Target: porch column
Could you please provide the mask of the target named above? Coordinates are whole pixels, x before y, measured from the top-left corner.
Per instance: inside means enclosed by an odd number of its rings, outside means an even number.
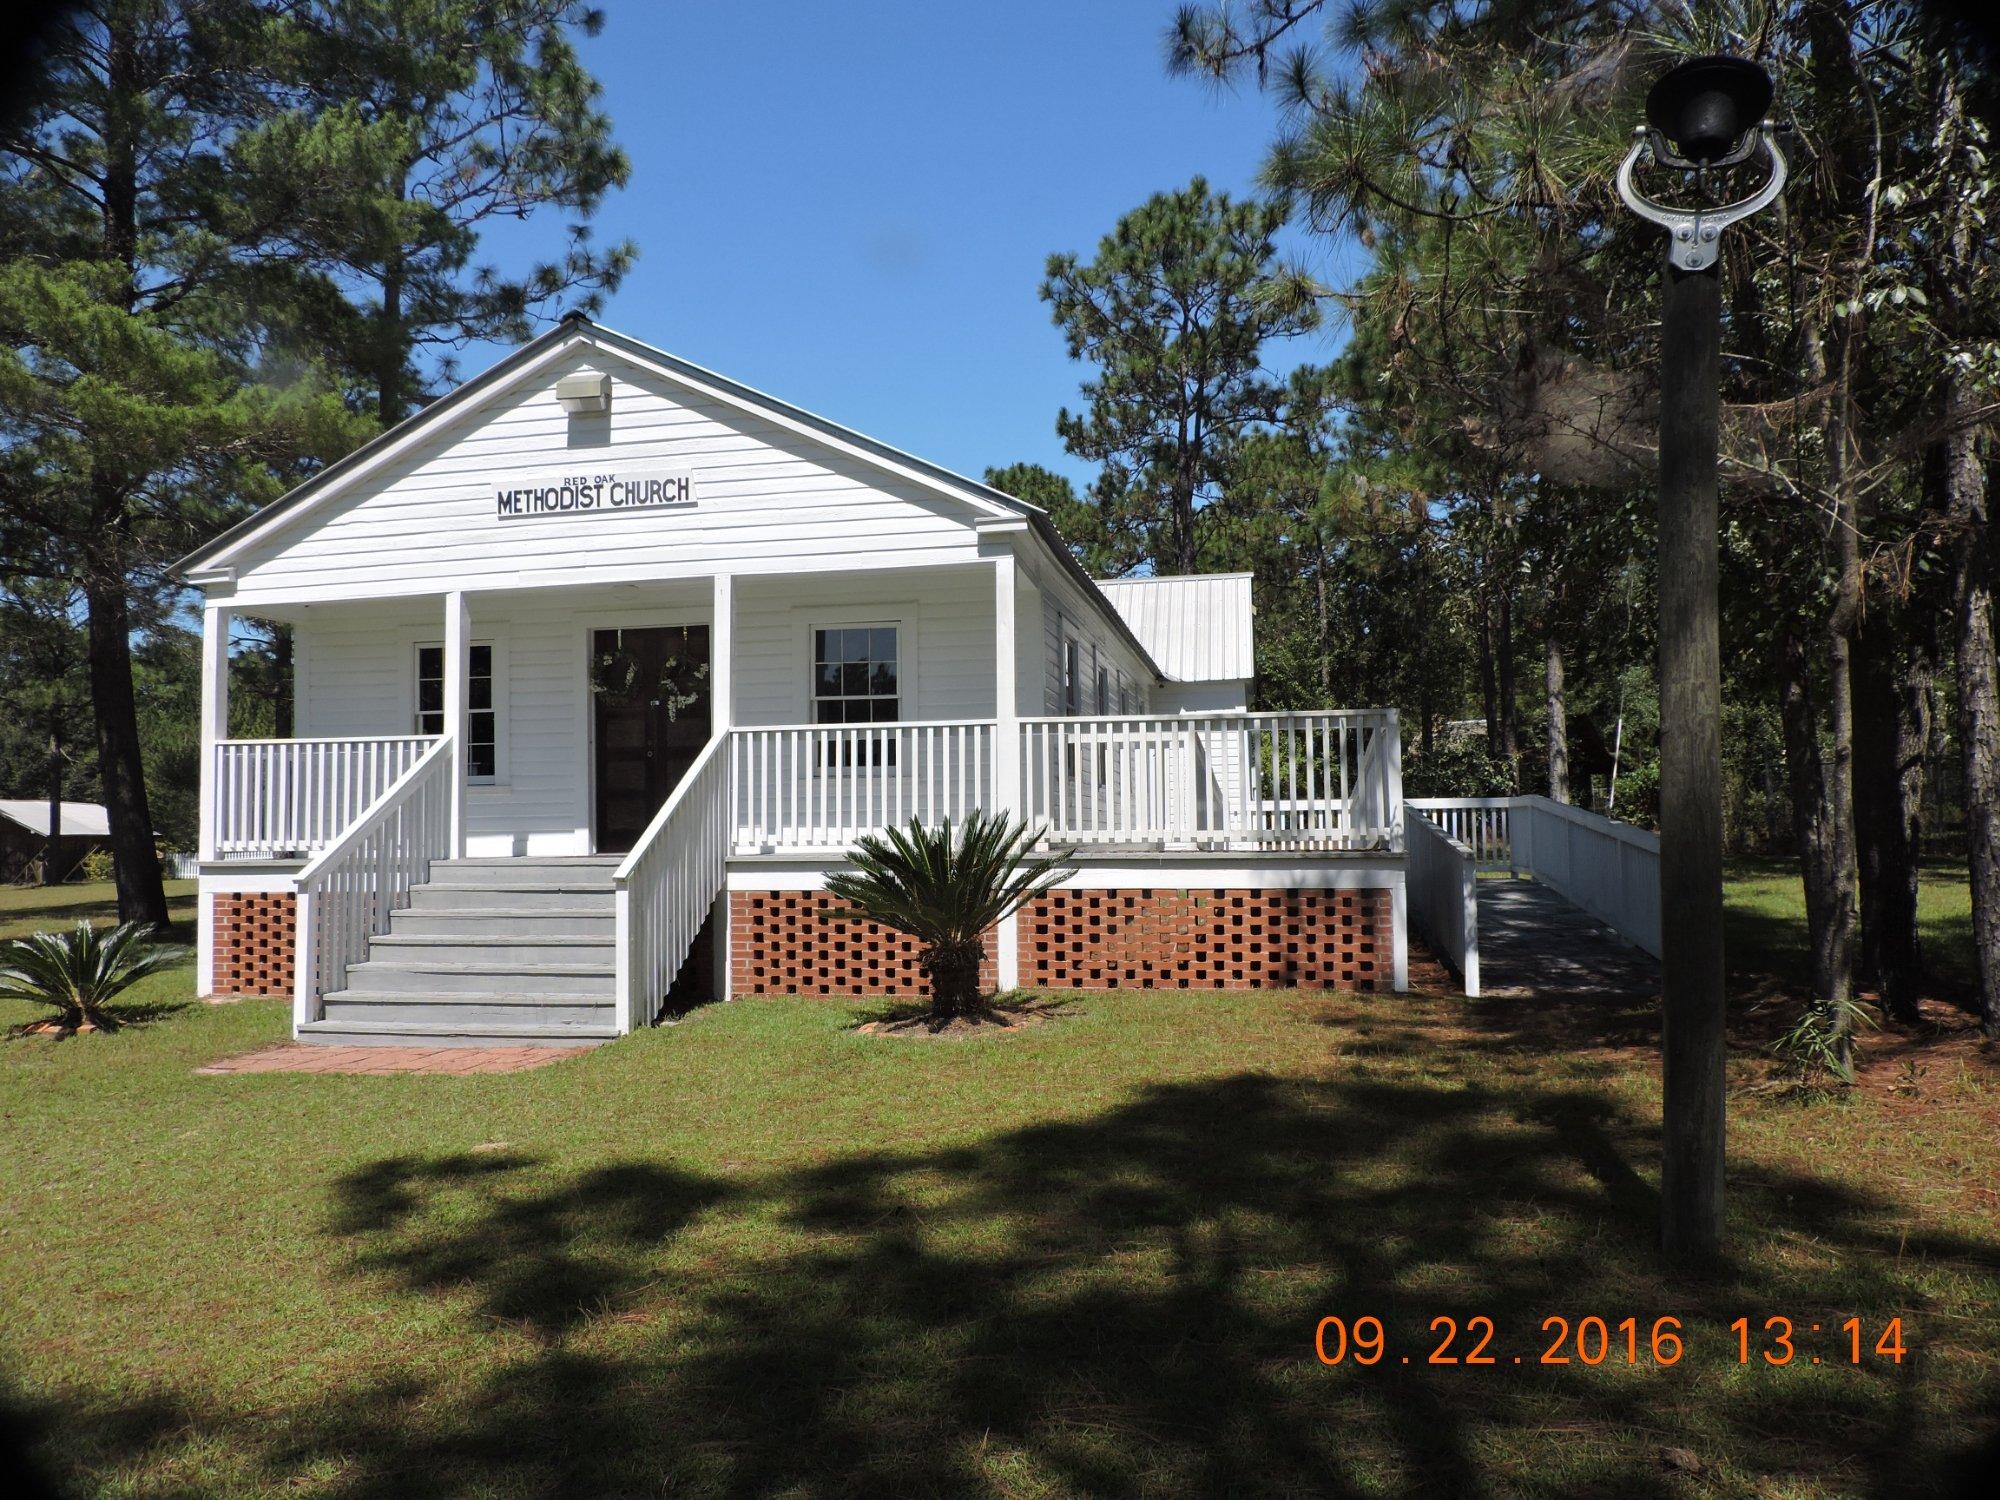
[[[994,810],[1017,818],[1021,813],[1020,732],[1016,677],[1016,560],[1010,546],[994,558],[995,582],[995,677]],[[1019,920],[1017,914],[1004,918],[998,927],[997,983],[1003,993],[1019,985]]]
[[[228,657],[233,611],[227,604],[204,603],[198,733],[199,746],[197,855],[203,867],[217,858],[217,825],[220,797],[226,793],[218,778],[219,743],[228,737],[229,676]],[[197,926],[196,993],[203,997],[212,994],[214,985],[215,921],[214,896],[207,890],[208,881],[197,879]]]
[[[734,726],[733,676],[734,602],[733,575],[719,572],[713,578],[712,620],[710,637],[711,675],[711,736],[726,736]],[[711,911],[712,967],[711,986],[715,1000],[731,999],[731,961],[730,904],[725,857],[723,886],[714,899]],[[732,771],[723,792],[730,810],[729,827],[733,837],[737,790],[734,783]],[[720,753],[730,755],[730,747],[725,746]]]
[[[470,623],[467,596],[459,590],[446,594],[443,650],[444,730],[451,740],[450,858],[463,858],[466,850],[466,781],[468,770]]]
[[[198,857],[205,863],[217,858],[216,822],[218,811],[217,745],[228,738],[229,696],[228,658],[233,611],[229,605],[211,602],[204,604],[201,669]]]
[[[712,736],[734,726],[733,680],[733,574],[719,573],[712,578],[713,592],[710,654]]]

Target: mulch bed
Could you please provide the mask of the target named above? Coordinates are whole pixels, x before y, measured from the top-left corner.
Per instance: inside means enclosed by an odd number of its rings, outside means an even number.
[[[987,1007],[975,1014],[957,1017],[941,1025],[934,1024],[925,1008],[915,1007],[902,1008],[854,1027],[859,1035],[926,1040],[952,1040],[980,1036],[1014,1035],[1058,1019],[1070,1009],[1060,1001],[1038,999],[1008,1000]]]

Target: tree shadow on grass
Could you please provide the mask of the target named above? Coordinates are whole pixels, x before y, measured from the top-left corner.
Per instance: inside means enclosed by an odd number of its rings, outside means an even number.
[[[468,1286],[476,1291],[480,1312],[551,1340],[615,1307],[636,1287],[634,1253],[650,1250],[676,1235],[694,1215],[727,1197],[726,1186],[654,1164],[620,1164],[587,1172],[556,1190],[517,1192],[514,1182],[536,1162],[521,1154],[496,1152],[382,1160],[345,1175],[337,1183],[333,1231],[357,1247],[352,1264],[360,1271],[387,1274],[411,1292],[426,1293]],[[441,1231],[435,1219],[447,1198],[459,1227]]]
[[[1089,1119],[1032,1125],[952,1148],[858,1150],[818,1164],[720,1180],[654,1161],[631,1161],[553,1180],[533,1158],[505,1153],[383,1159],[341,1178],[328,1221],[328,1249],[350,1276],[468,1318],[459,1368],[330,1383],[285,1411],[233,1412],[193,1396],[154,1395],[122,1428],[81,1413],[91,1474],[147,1463],[165,1443],[219,1443],[246,1454],[255,1485],[279,1488],[306,1476],[341,1497],[443,1492],[544,1494],[729,1493],[1475,1494],[1524,1487],[1555,1495],[1683,1493],[1685,1482],[1656,1464],[1661,1445],[1684,1445],[1741,1481],[1765,1475],[1894,1493],[1944,1471],[1940,1432],[1965,1427],[1982,1393],[1947,1389],[1919,1363],[1825,1381],[1801,1373],[1733,1383],[1724,1327],[1741,1312],[1914,1309],[1904,1261],[1951,1262],[2000,1291],[2000,1248],[1941,1236],[1895,1239],[1891,1206],[1812,1179],[1746,1173],[1737,1190],[1754,1227],[1772,1195],[1791,1199],[1822,1250],[1779,1254],[1746,1227],[1744,1261],[1702,1280],[1668,1280],[1654,1256],[1655,1191],[1632,1163],[1656,1156],[1652,1132],[1598,1090],[1540,1087],[1502,1094],[1450,1080],[1386,1080],[1357,1073],[1334,1081],[1255,1075],[1151,1088]],[[1681,1316],[1692,1347],[1675,1371],[1539,1365],[1543,1318]],[[1391,1351],[1377,1366],[1322,1367],[1311,1354],[1314,1324],[1325,1314],[1382,1319]],[[1432,1366],[1433,1318],[1494,1319],[1496,1367]]]

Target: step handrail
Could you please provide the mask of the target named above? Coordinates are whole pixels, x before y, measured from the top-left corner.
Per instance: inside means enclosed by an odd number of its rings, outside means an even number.
[[[616,921],[616,1024],[621,1034],[652,1023],[725,880],[731,839],[729,760],[723,749],[730,735],[726,729],[714,734],[613,874]]]
[[[390,916],[428,876],[431,862],[450,856],[451,828],[450,782],[456,767],[450,736],[440,737],[337,837],[302,869],[295,881],[294,1027],[316,1020],[321,997],[345,986],[347,969],[366,953],[368,939],[387,930]]]

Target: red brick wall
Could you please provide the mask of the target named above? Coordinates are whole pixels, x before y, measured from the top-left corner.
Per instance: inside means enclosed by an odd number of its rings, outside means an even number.
[[[1386,991],[1393,983],[1392,908],[1388,890],[1059,890],[1048,893],[1021,914],[1019,969],[1022,986],[1037,989],[1161,988],[1166,989],[1309,988]]]
[[[214,896],[214,949],[212,993],[219,995],[278,996],[294,993],[295,898],[290,892],[271,893],[221,893]]]
[[[1132,889],[1052,891],[1020,913],[1019,982],[1034,989],[1162,988],[1167,989],[1312,988],[1387,990],[1393,981],[1391,895],[1386,891]],[[819,914],[833,904],[823,892],[733,892],[730,930],[732,986],[734,994],[920,996],[925,993],[913,941],[874,923],[826,922]],[[981,977],[988,989],[997,985],[997,968],[991,949]]]
[[[836,904],[822,891],[751,892],[731,892],[730,959],[734,995],[835,995],[921,997],[928,993],[917,963],[917,945],[907,935],[871,922],[827,921],[819,914]],[[997,986],[997,945],[989,938],[987,957],[981,968],[981,984],[989,990]]]

